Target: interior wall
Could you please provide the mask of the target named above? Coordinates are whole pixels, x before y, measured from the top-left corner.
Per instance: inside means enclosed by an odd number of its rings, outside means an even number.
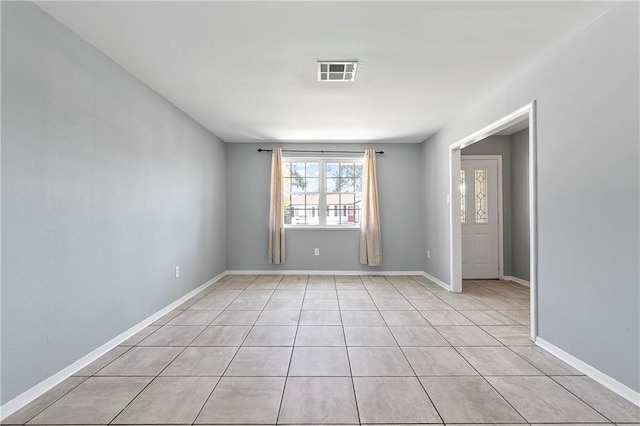
[[[529,129],[527,128],[510,136],[511,200],[511,271],[509,275],[530,282],[530,234],[529,187]]]
[[[635,390],[640,392],[640,320],[640,291],[639,196],[640,191],[639,102],[639,5],[635,3],[615,4],[612,9],[510,81],[492,95],[461,114],[423,144],[424,188],[428,191],[424,207],[426,225],[424,236],[426,246],[438,254],[424,264],[425,271],[445,281],[449,282],[449,206],[447,202],[450,145],[535,100],[537,111],[538,330],[540,337]]]
[[[512,204],[511,199],[511,165],[510,142],[509,136],[494,135],[466,147],[461,150],[461,155],[502,155],[502,173],[501,177],[503,197],[503,214],[501,220],[503,224],[503,275],[510,276],[512,273],[512,251],[511,242],[512,238],[511,225]]]
[[[30,2],[2,2],[2,281],[1,400],[2,405],[225,270],[226,265],[224,144],[197,123]],[[174,267],[180,265],[180,278],[175,278]]]
[[[227,192],[228,258],[227,269],[232,270],[306,270],[373,271],[421,271],[425,251],[420,234],[421,224],[420,144],[342,144],[335,149],[362,151],[371,147],[386,153],[377,156],[377,166],[382,238],[383,264],[379,267],[371,267],[359,264],[359,230],[286,229],[286,262],[282,265],[269,265],[267,261],[271,153],[257,153],[257,148],[269,149],[278,145],[284,149],[327,150],[334,149],[329,144],[227,144]],[[320,256],[314,256],[313,248],[320,248]]]

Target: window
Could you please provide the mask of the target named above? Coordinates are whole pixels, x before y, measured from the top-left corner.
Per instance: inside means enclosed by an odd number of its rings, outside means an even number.
[[[487,169],[476,169],[475,172],[475,223],[488,223],[487,206]]]
[[[283,158],[283,204],[285,225],[292,227],[356,227],[360,225],[362,181],[362,159],[303,159]]]

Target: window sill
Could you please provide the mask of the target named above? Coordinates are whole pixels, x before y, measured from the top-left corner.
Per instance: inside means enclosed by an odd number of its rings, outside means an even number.
[[[359,230],[361,226],[323,226],[315,225],[303,226],[299,226],[285,225],[285,230],[342,230]]]

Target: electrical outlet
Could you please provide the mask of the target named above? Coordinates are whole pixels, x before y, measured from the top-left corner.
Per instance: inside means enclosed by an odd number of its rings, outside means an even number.
[[[319,256],[319,248],[314,248],[314,254],[315,256]]]
[[[180,275],[180,268],[181,267],[177,266],[175,268],[175,276],[177,279]]]
[[[431,255],[430,250],[427,250],[426,255],[427,259],[430,259],[431,257]]]

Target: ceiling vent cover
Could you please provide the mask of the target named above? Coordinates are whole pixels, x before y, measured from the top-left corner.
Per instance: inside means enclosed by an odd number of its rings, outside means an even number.
[[[318,61],[317,63],[318,81],[325,82],[349,82],[354,81],[357,67],[357,61]]]

